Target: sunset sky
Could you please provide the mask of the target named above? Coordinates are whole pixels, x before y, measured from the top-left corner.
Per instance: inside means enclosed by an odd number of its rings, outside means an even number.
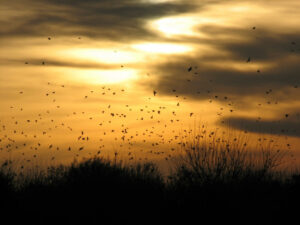
[[[155,160],[166,163],[177,152],[179,139],[195,126],[203,124],[211,130],[229,130],[233,133],[246,132],[254,140],[263,137],[277,141],[278,146],[291,151],[293,155],[299,154],[300,130],[300,0],[189,0],[42,0],[11,0],[0,2],[0,151],[1,159],[16,159],[23,165],[49,164],[51,160],[59,163],[69,161],[77,157],[86,157],[97,154],[107,154],[113,158],[116,151],[121,158],[133,160]]]

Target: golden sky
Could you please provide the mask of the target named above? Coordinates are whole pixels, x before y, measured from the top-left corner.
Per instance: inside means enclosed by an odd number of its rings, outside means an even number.
[[[178,147],[178,136],[193,128],[195,124],[204,124],[211,129],[221,129],[245,132],[256,140],[260,136],[278,140],[279,145],[292,150],[297,155],[300,132],[300,26],[300,2],[296,0],[227,0],[100,0],[75,1],[63,0],[11,0],[0,3],[0,153],[3,159],[17,159],[22,164],[37,165],[54,161],[58,163],[96,154],[107,154],[113,157],[116,151],[120,157],[138,161],[152,159],[164,162],[168,161]]]

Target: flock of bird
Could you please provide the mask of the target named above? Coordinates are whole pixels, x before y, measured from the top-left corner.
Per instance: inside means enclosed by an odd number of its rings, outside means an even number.
[[[159,106],[152,104],[159,95],[166,95],[166,93],[155,90],[147,96],[147,101],[142,105],[136,105],[124,104],[121,111],[117,112],[115,108],[121,109],[119,104],[116,108],[113,104],[102,104],[97,113],[91,113],[87,111],[77,110],[70,113],[62,111],[57,115],[56,111],[64,107],[56,102],[63,102],[65,97],[69,95],[69,91],[63,96],[63,90],[68,88],[69,85],[47,82],[42,90],[42,95],[47,98],[47,103],[50,108],[46,110],[42,110],[36,116],[32,115],[25,119],[26,115],[21,115],[26,109],[17,105],[10,106],[10,112],[12,116],[8,118],[0,118],[0,153],[19,152],[23,157],[20,164],[20,169],[24,169],[27,163],[31,163],[33,158],[38,158],[44,152],[53,152],[49,160],[56,160],[57,152],[72,153],[71,157],[77,157],[91,155],[99,155],[104,151],[112,152],[115,157],[122,153],[130,160],[147,160],[155,157],[168,161],[176,154],[176,149],[184,144],[186,139],[190,137],[195,130],[186,127],[186,118],[197,118],[197,112],[186,112],[183,106],[188,97],[178,95],[180,91],[175,88],[171,88],[168,94],[176,99],[176,103],[172,106]],[[90,97],[100,96],[108,101],[112,98],[126,98],[127,89],[120,87],[110,87],[105,85],[82,96],[80,102],[80,106],[83,110],[87,105],[95,103],[89,101]],[[221,96],[211,90],[206,90],[201,93],[206,95],[208,103],[218,102],[224,105],[218,108],[216,115],[220,117],[229,116],[238,110],[233,100],[228,96]],[[266,105],[271,104],[273,89],[267,89],[265,93]],[[191,73],[198,75],[197,66],[188,66],[186,72],[188,77]],[[19,90],[16,94],[23,96],[28,94],[23,90]],[[252,60],[250,55],[245,62],[250,64]],[[287,120],[291,114],[287,113],[282,116]],[[41,65],[46,66],[46,62],[41,60]],[[209,138],[213,134],[207,130]],[[263,106],[262,102],[258,104],[259,108]],[[57,144],[55,138],[61,139]],[[257,73],[261,73],[261,69],[257,69]],[[200,94],[198,89],[194,95]],[[273,104],[279,104],[274,99]],[[256,120],[261,122],[261,116]],[[138,122],[141,126],[134,126]],[[191,82],[190,77],[186,82]],[[297,45],[293,41],[292,46]],[[297,84],[292,88],[298,88]],[[53,39],[48,37],[49,42]],[[59,92],[60,96],[55,97]],[[226,122],[221,119],[222,123]],[[30,63],[26,61],[26,65]]]

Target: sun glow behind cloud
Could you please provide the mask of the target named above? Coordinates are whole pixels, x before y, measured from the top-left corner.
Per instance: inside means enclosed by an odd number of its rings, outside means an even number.
[[[130,80],[131,81],[137,79],[137,74],[135,70],[131,69],[119,69],[117,70],[86,70],[82,71],[78,70],[72,70],[69,74],[69,79],[74,81],[74,79],[79,82],[82,83],[97,85],[98,84],[115,84],[125,82],[127,82],[128,85]]]
[[[151,53],[169,54],[184,53],[188,52],[192,50],[191,47],[184,45],[175,44],[163,43],[143,43],[141,44],[136,44],[132,45],[133,48],[140,51]]]
[[[108,49],[99,49],[86,48],[82,49],[72,49],[64,50],[60,53],[63,55],[67,55],[73,57],[77,59],[82,59],[91,61],[96,62],[94,61],[103,63],[112,64],[132,63],[137,61],[138,58],[140,62],[143,57],[141,54],[135,52],[114,50],[112,48]]]
[[[193,27],[199,23],[199,21],[192,17],[167,17],[169,18],[164,18],[156,20],[151,22],[150,25],[154,30],[157,30],[168,36],[177,35],[195,35],[198,33],[193,30]]]

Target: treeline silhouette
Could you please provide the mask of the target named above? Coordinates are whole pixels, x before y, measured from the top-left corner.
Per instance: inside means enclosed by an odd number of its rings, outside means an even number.
[[[49,167],[47,171],[41,172],[33,176],[27,175],[22,176],[14,174],[9,168],[10,162],[3,163],[0,175],[1,219],[20,224],[27,222],[31,224],[179,224],[194,224],[221,223],[230,222],[230,224],[269,224],[288,223],[297,217],[300,199],[300,173],[287,174],[282,171],[274,170],[280,157],[280,152],[262,151],[262,155],[251,159],[248,152],[238,145],[231,147],[229,143],[219,142],[213,146],[196,141],[186,145],[174,171],[170,175],[167,179],[163,177],[155,164],[150,163],[131,165],[98,157],[87,159],[81,162],[74,162],[68,166]]]

